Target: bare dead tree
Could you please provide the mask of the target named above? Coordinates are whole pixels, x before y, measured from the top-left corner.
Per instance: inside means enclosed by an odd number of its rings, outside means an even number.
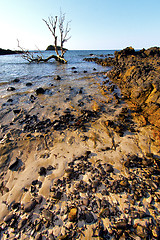
[[[57,61],[62,63],[66,63],[68,62],[64,59],[64,55],[67,50],[67,49],[64,48],[64,43],[68,41],[71,37],[68,37],[68,35],[71,29],[69,27],[69,23],[71,22],[67,22],[66,27],[64,27],[65,21],[65,14],[62,14],[60,11],[59,23],[59,27],[60,39],[60,43],[61,55],[60,53],[59,55],[57,41],[58,43],[57,28],[58,16],[55,16],[55,18],[51,17],[48,17],[48,20],[42,19],[45,23],[52,34],[52,35],[54,39],[54,47],[56,54],[56,56],[54,55],[49,56],[48,58],[44,58],[39,49],[39,53],[42,55],[38,55],[35,57],[30,51],[26,50],[19,45],[19,41],[17,39],[18,43],[18,47],[22,50],[23,54],[23,58],[29,62],[29,63],[34,62],[38,62],[36,63],[42,62],[46,62],[49,60],[54,58]]]

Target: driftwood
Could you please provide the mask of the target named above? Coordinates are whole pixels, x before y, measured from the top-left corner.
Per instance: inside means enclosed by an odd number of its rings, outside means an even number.
[[[58,18],[56,15],[55,18],[51,17],[48,18],[48,21],[43,19],[51,33],[54,38],[54,46],[56,54],[57,55],[52,55],[46,58],[44,58],[40,50],[38,51],[40,55],[38,55],[35,57],[33,53],[27,50],[26,50],[19,45],[19,41],[17,39],[18,43],[18,46],[21,50],[23,53],[22,57],[30,63],[34,62],[38,63],[42,62],[46,62],[50,60],[50,59],[54,59],[59,62],[62,63],[66,63],[68,62],[64,59],[64,55],[67,50],[63,47],[64,43],[68,41],[70,38],[71,37],[67,37],[69,32],[70,32],[69,23],[68,21],[64,30],[65,14],[60,13],[59,22],[60,40],[60,44],[61,42],[60,48],[61,54],[59,54],[57,44],[58,37],[56,34],[57,24]]]

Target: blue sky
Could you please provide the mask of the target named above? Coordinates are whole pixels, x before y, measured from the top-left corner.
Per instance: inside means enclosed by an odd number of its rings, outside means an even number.
[[[22,46],[28,49],[36,49],[36,45],[40,49],[44,49],[54,41],[51,34],[42,20],[42,18],[46,19],[50,16],[54,16],[59,15],[61,9],[66,15],[66,19],[67,21],[71,20],[70,26],[71,30],[70,35],[72,36],[65,46],[70,49],[88,49],[92,50],[97,49],[121,49],[132,45],[135,49],[148,48],[154,46],[160,46],[160,30],[159,26],[160,22],[160,0],[89,0],[0,0],[0,30],[1,34],[0,41],[0,48],[4,48],[17,49],[17,38],[18,38]]]

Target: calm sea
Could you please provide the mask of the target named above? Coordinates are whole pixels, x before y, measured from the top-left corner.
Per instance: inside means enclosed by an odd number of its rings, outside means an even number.
[[[16,89],[12,94],[23,94],[23,93],[35,90],[38,87],[48,87],[52,85],[56,84],[56,80],[54,80],[55,75],[60,75],[63,81],[71,81],[78,80],[78,78],[85,77],[88,75],[93,74],[95,71],[100,72],[106,72],[109,68],[98,65],[94,63],[83,61],[84,57],[91,57],[90,54],[94,54],[92,56],[104,58],[109,54],[114,54],[114,50],[71,50],[65,53],[65,58],[68,62],[68,64],[60,64],[54,60],[46,63],[33,63],[29,64],[26,60],[23,59],[21,55],[10,55],[0,56],[0,97],[2,98],[11,95],[11,92],[7,91],[8,87],[13,87]],[[43,51],[42,53],[44,57],[50,56],[54,52],[47,51]],[[26,83],[32,83],[32,86],[26,86]],[[19,79],[19,82],[15,83],[14,80]],[[73,66],[75,68],[73,71]]]

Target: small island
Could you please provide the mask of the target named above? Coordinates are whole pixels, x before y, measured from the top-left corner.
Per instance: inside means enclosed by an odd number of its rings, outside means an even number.
[[[53,45],[49,45],[46,50],[47,51],[53,51],[51,50],[55,51],[55,47]],[[61,49],[61,47],[59,46],[57,46],[57,50],[60,51]],[[69,49],[63,48],[63,50],[67,51]]]

